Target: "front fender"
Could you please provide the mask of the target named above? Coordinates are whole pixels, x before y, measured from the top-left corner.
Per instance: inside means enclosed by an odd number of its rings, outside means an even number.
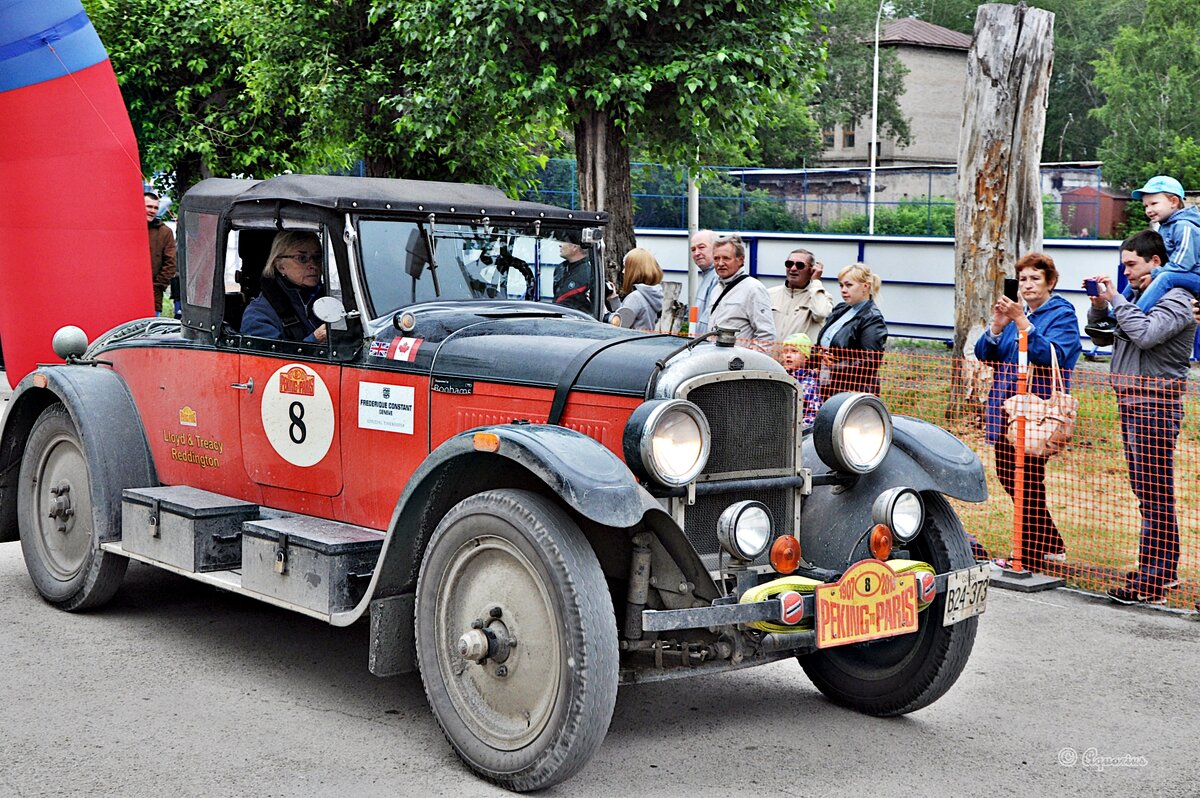
[[[333,617],[333,625],[348,625],[363,614],[371,601],[414,591],[425,547],[441,516],[460,500],[481,491],[501,487],[546,488],[581,516],[603,526],[621,529],[647,524],[657,527],[674,526],[660,504],[639,483],[625,464],[599,442],[581,433],[555,425],[508,424],[474,429],[450,438],[435,449],[409,480],[396,506],[376,571],[362,601],[355,609]],[[495,451],[477,451],[473,436],[482,432],[495,434],[500,442]],[[686,553],[678,550],[672,553],[677,557]],[[694,562],[703,570],[697,557]]]
[[[93,521],[103,541],[120,538],[121,493],[124,488],[157,485],[157,476],[139,414],[122,376],[107,368],[65,365],[41,367],[23,378],[12,395],[0,434],[0,541],[16,540],[19,536],[17,518],[16,491],[21,459],[32,427],[44,409],[59,401],[66,407],[80,436],[91,483]]]
[[[904,416],[894,416],[893,421],[894,436],[891,451],[878,468],[847,485],[815,487],[803,504],[801,543],[805,558],[818,563],[843,562],[855,541],[872,525],[871,511],[875,498],[886,489],[901,486],[910,487],[920,492],[935,492],[966,501],[981,502],[987,498],[986,478],[980,458],[955,436],[930,423]],[[817,457],[810,433],[806,435],[803,441],[803,461],[813,469],[814,478],[831,472]]]

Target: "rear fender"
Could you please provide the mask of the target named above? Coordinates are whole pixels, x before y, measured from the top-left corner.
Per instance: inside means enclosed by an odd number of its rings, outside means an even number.
[[[872,505],[879,494],[892,487],[910,487],[920,492],[935,492],[966,501],[981,502],[987,498],[986,478],[980,458],[956,437],[931,423],[896,415],[893,419],[893,445],[883,462],[876,470],[847,484],[815,486],[803,504],[801,542],[805,558],[824,567],[835,568],[844,563],[858,540],[859,556],[865,556],[865,538],[859,540],[872,524]],[[811,435],[806,435],[803,442],[803,459],[813,469],[814,479],[828,473],[830,469],[817,458]]]
[[[363,601],[355,609],[333,617],[333,625],[348,625],[363,614],[371,602],[414,592],[425,547],[442,516],[459,501],[478,492],[499,488],[521,488],[550,494],[561,500],[586,528],[603,530],[651,528],[680,568],[697,587],[697,592],[714,590],[704,565],[677,525],[616,455],[592,438],[564,427],[549,425],[504,425],[476,429],[453,437],[434,450],[409,481],[394,512],[379,563]],[[494,433],[500,441],[494,452],[475,449],[475,434]]]
[[[94,529],[101,530],[102,541],[119,540],[121,525],[121,494],[125,488],[157,485],[157,477],[140,417],[127,386],[121,376],[107,368],[69,365],[42,367],[23,378],[14,391],[0,433],[0,541],[18,540],[16,491],[21,460],[32,427],[42,412],[53,403],[62,403],[67,409],[80,435],[90,477]]]

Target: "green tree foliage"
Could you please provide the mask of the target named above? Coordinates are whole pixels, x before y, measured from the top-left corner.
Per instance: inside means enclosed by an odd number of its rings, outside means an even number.
[[[910,200],[902,201],[893,206],[881,206],[876,209],[875,228],[877,235],[912,236],[954,236],[955,202],[951,197],[932,197],[927,200]],[[1069,231],[1062,220],[1059,206],[1051,195],[1044,195],[1043,200],[1044,238],[1069,238]],[[866,235],[868,228],[868,218],[866,214],[854,214],[842,217],[824,226],[820,232]]]
[[[344,169],[361,159],[368,175],[487,182],[515,188],[538,160],[529,145],[545,135],[469,109],[444,116],[440,128],[431,127],[417,140],[396,130],[422,56],[419,44],[401,35],[387,9],[373,11],[368,0],[89,0],[86,7],[109,51],[138,136],[145,169],[174,179],[182,190],[204,177],[235,175],[267,177],[286,171],[327,171]]]
[[[1147,0],[1144,18],[1138,26],[1121,27],[1110,47],[1096,63],[1096,84],[1105,96],[1105,103],[1092,114],[1110,130],[1099,151],[1105,162],[1105,176],[1112,184],[1134,187],[1153,174],[1197,175],[1200,165],[1200,152],[1195,141],[1200,133],[1200,19],[1192,0]]]
[[[144,171],[163,174],[182,189],[207,176],[241,174],[262,176],[276,173],[296,165],[289,144],[299,130],[300,120],[286,109],[262,109],[251,99],[240,71],[247,43],[231,31],[232,4],[202,0],[85,0],[85,7],[109,53],[138,138]]]
[[[1139,24],[1144,0],[1035,0],[1030,4],[1055,13],[1055,58],[1047,109],[1046,127],[1043,140],[1043,160],[1091,160],[1097,158],[1100,145],[1106,133],[1105,127],[1088,118],[1090,110],[1101,105],[1103,100],[1094,82],[1093,62],[1104,54],[1120,26]],[[897,16],[910,16],[968,34],[973,34],[976,12],[980,3],[975,0],[896,0],[892,4]]]
[[[879,4],[872,0],[839,0],[834,9],[823,15],[828,56],[825,78],[813,109],[813,116],[821,128],[837,124],[848,126],[870,120],[872,105],[873,69],[875,22]],[[903,115],[899,103],[904,91],[904,78],[909,72],[899,60],[894,50],[886,46],[880,48],[879,97],[879,137],[892,139],[902,146],[910,143],[911,137],[907,119]],[[886,7],[880,35],[888,21]]]
[[[627,175],[630,146],[636,141],[654,161],[694,164],[703,153],[752,141],[755,129],[773,114],[780,94],[801,89],[811,80],[821,56],[820,43],[811,35],[813,12],[825,6],[825,0],[468,0],[415,0],[381,4],[397,16],[397,29],[424,51],[421,81],[395,103],[404,110],[400,126],[416,142],[433,140],[467,113],[483,113],[500,124],[537,129],[559,122],[573,130],[584,205],[600,204],[613,215],[613,250],[619,251],[632,242],[632,202]]]

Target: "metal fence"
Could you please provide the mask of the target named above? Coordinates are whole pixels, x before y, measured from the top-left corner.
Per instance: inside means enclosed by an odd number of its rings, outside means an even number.
[[[698,173],[700,226],[713,229],[770,232],[865,234],[868,226],[870,172],[866,169],[754,169],[706,166]],[[957,171],[952,165],[917,168],[881,167],[876,171],[875,234],[902,236],[953,236]],[[1042,167],[1045,238],[1121,238],[1128,199],[1103,187],[1100,166],[1093,164],[1066,164]],[[631,170],[636,228],[674,229],[687,227],[686,172],[659,164],[635,163]],[[538,175],[538,185],[524,197],[569,208],[580,207],[574,159],[552,159]]]

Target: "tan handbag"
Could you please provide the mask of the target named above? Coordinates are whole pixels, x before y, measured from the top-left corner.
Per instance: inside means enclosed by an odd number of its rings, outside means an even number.
[[[1076,425],[1079,402],[1066,391],[1058,361],[1055,347],[1051,345],[1052,390],[1049,398],[1044,399],[1031,392],[1025,395],[1014,395],[1005,400],[1004,407],[1009,419],[1006,439],[1015,449],[1017,442],[1017,416],[1023,414],[1025,418],[1025,456],[1048,457],[1059,452],[1069,443]]]

